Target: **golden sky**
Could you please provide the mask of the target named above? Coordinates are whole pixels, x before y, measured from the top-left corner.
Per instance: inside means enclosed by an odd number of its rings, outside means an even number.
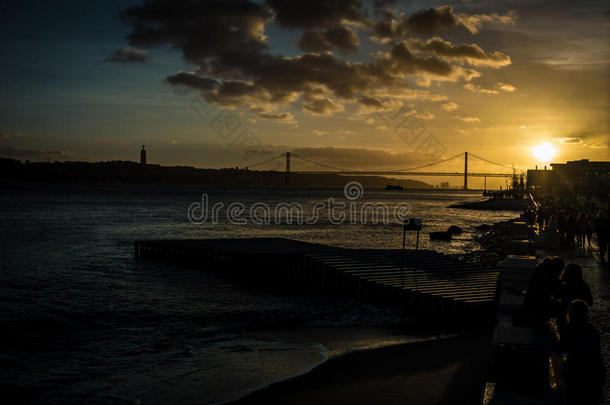
[[[422,165],[467,151],[517,169],[575,159],[608,160],[608,135],[609,14],[606,1],[483,1],[434,2],[389,0],[184,2],[157,1],[97,2],[87,7],[75,1],[51,8],[44,1],[25,7],[16,2],[4,7],[10,22],[2,30],[0,156],[37,160],[137,160],[140,144],[147,144],[150,162],[208,167],[246,167],[289,150],[324,164],[350,169],[393,170]],[[473,170],[508,170],[473,160]],[[463,163],[457,159],[434,168],[457,171]],[[315,169],[310,163],[294,161],[295,170]],[[282,168],[280,161],[259,168]]]

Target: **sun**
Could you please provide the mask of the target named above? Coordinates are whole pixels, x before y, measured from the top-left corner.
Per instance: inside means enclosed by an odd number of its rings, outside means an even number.
[[[549,142],[545,142],[532,147],[531,152],[534,157],[542,163],[548,163],[555,157],[557,153],[557,149]]]

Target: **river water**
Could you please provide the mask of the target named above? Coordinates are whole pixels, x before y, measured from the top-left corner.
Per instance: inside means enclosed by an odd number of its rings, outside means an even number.
[[[423,339],[402,312],[338,298],[283,295],[261,291],[217,270],[153,261],[140,261],[133,258],[133,241],[140,239],[175,238],[283,237],[350,248],[400,248],[403,233],[394,213],[424,219],[420,247],[455,254],[478,248],[472,240],[474,226],[516,217],[516,212],[487,212],[445,208],[453,202],[479,200],[479,193],[467,192],[359,190],[359,194],[345,194],[344,190],[248,188],[209,188],[198,186],[105,185],[0,185],[0,226],[2,286],[0,292],[0,323],[5,342],[0,350],[0,388],[3,393],[33,403],[217,403],[233,399],[272,382],[303,373],[328,358],[352,351]],[[462,227],[465,232],[450,243],[428,241],[427,232],[446,229],[450,224]],[[274,209],[281,203],[297,203],[309,221],[302,223]],[[221,203],[216,220],[187,214],[190,207],[200,209],[203,195],[209,207]],[[341,210],[330,214],[325,208],[314,216],[316,204],[328,204],[330,197],[335,205],[343,202],[346,215],[341,222]],[[272,215],[267,220],[250,210],[255,203]],[[362,207],[368,202],[380,208],[376,215]],[[239,207],[229,216],[231,203]]]

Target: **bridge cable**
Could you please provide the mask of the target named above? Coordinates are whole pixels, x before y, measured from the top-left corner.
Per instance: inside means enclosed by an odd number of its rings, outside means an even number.
[[[399,172],[404,172],[418,169],[431,166],[438,164],[460,157],[463,153],[459,153],[449,158],[434,162],[424,165],[416,167],[406,169],[394,170],[392,171]],[[350,170],[329,165],[320,163],[303,157],[292,153],[291,155],[298,158],[323,167],[329,168],[343,172],[358,172],[358,170]]]
[[[290,155],[297,158],[319,166],[339,171],[340,172],[358,172],[358,170],[351,170],[317,162],[313,160],[303,157],[292,152]],[[459,153],[451,157],[434,162],[419,166],[410,168],[397,170],[392,170],[395,172],[406,172],[432,166],[449,161],[462,156],[464,153]],[[509,168],[510,166],[505,165],[480,157],[480,156],[469,153],[469,155],[494,165]],[[266,161],[248,166],[253,167],[258,166],[271,161],[278,158],[280,158],[285,155],[282,154]]]
[[[285,155],[283,154],[281,154],[272,158],[252,165],[250,165],[247,167],[250,168],[262,165],[272,161],[276,159],[280,158]]]
[[[506,168],[511,168],[511,166],[498,163],[481,157],[476,155],[469,152],[469,156],[471,156],[479,159],[486,162],[494,165],[499,166]]]
[[[402,172],[414,170],[431,166],[445,162],[456,158],[461,156],[463,154],[461,153],[458,154],[449,158],[438,161],[431,163],[426,164],[424,165],[411,168],[398,170],[394,170],[397,172]]]
[[[348,170],[341,168],[336,167],[329,165],[324,164],[311,160],[295,154],[295,153],[292,152],[291,155],[292,156],[323,167],[329,168],[343,172],[348,172],[353,171],[355,170]]]

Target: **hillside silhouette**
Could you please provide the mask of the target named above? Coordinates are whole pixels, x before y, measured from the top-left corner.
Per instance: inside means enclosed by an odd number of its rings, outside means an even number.
[[[135,162],[126,161],[90,162],[23,162],[12,159],[0,158],[0,177],[3,181],[24,182],[124,183],[193,184],[251,186],[282,186],[286,184],[286,174],[282,171],[256,171],[236,168],[214,169],[204,169],[187,166],[164,166],[152,164],[143,165]],[[359,181],[364,187],[383,188],[389,184],[398,185],[406,189],[429,189],[434,187],[424,182],[407,179],[399,179],[380,176],[347,176],[331,174],[313,174],[291,173],[289,182],[290,186],[305,187],[342,187],[348,181]]]

